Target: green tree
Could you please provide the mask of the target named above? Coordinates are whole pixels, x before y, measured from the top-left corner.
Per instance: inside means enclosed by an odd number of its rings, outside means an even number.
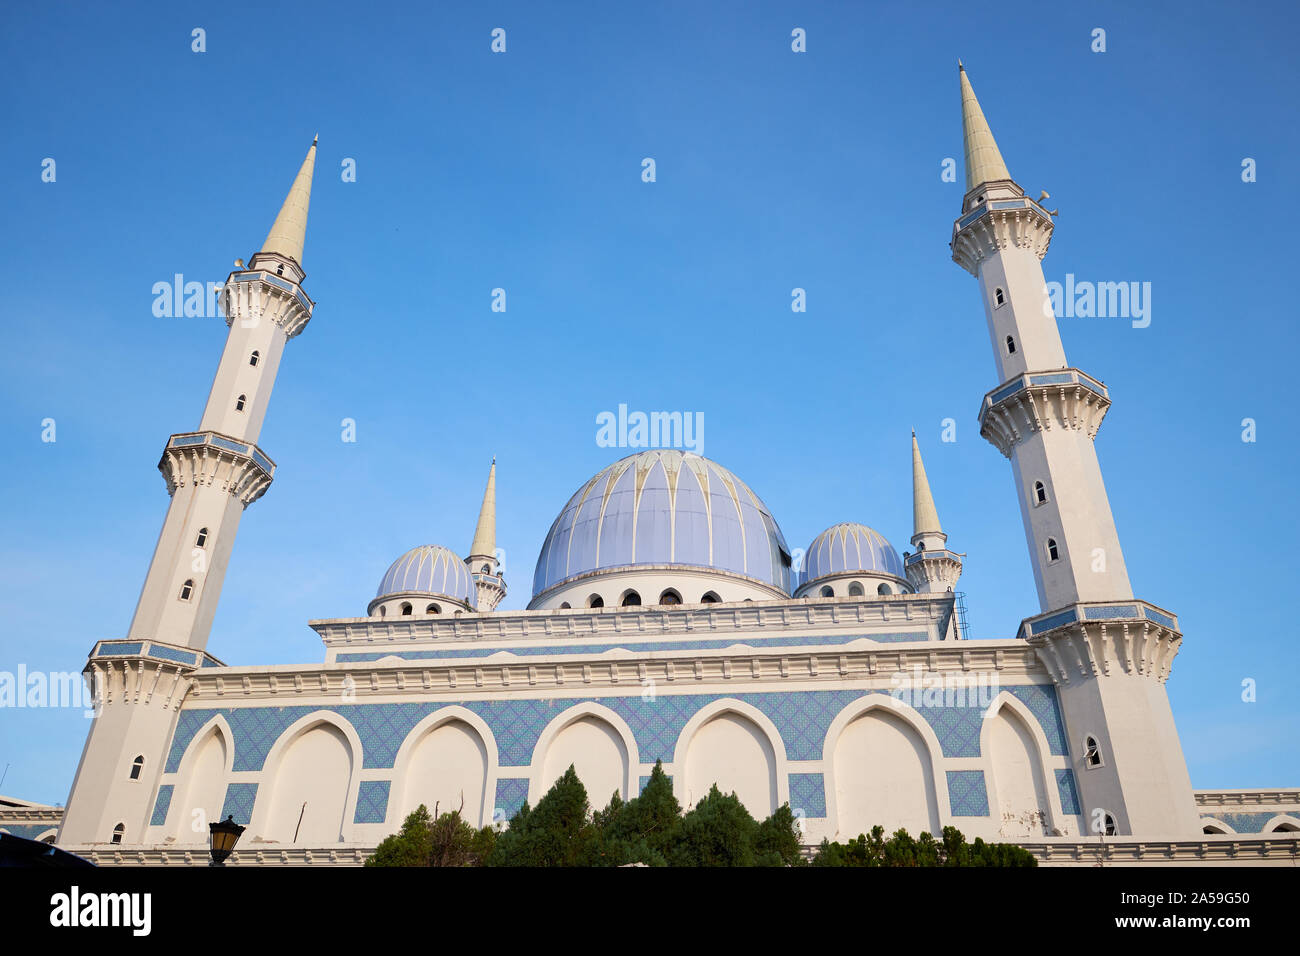
[[[591,862],[598,834],[591,821],[586,791],[572,764],[542,798],[535,809],[530,809],[526,802],[510,822],[507,830],[499,836],[488,860],[490,866],[564,866],[587,865]]]
[[[802,838],[790,806],[786,802],[758,825],[755,841],[756,864],[762,866],[798,866],[806,864],[801,852]]]
[[[755,866],[755,842],[759,826],[735,794],[722,794],[714,783],[707,795],[682,818],[678,837],[667,860],[675,866]]]
[[[988,844],[978,837],[972,845],[966,843],[964,835],[954,827],[945,827],[938,842],[930,833],[922,833],[919,838],[913,839],[904,828],[885,839],[882,826],[876,825],[869,835],[863,834],[845,844],[824,840],[812,862],[814,866],[980,867],[1037,866],[1037,861],[1029,852],[1013,844]]]
[[[385,867],[411,867],[428,866],[432,850],[431,818],[427,809],[422,803],[417,809],[408,815],[399,832],[384,839],[366,861],[364,866]]]

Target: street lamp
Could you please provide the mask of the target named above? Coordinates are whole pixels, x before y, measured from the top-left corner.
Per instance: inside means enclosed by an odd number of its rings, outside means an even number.
[[[226,859],[233,850],[245,827],[235,823],[231,814],[225,821],[209,823],[211,866],[224,866]]]

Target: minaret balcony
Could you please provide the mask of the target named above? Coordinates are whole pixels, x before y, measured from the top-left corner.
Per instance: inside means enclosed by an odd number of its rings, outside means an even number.
[[[303,330],[311,317],[315,304],[305,293],[299,284],[288,277],[263,270],[231,272],[224,286],[224,305],[227,324],[231,325],[237,315],[244,321],[255,320],[265,315],[283,329],[287,338],[292,338]]]
[[[1049,247],[1054,225],[1051,215],[1038,203],[1026,197],[1006,199],[991,199],[976,206],[955,221],[950,244],[953,260],[977,277],[980,263],[1008,247],[1029,248],[1042,260]]]
[[[246,506],[262,496],[272,482],[276,466],[257,446],[213,431],[171,435],[158,466],[167,484],[169,494],[186,485],[218,485],[231,494],[240,498]]]
[[[1006,457],[1010,457],[1012,449],[1029,434],[1054,427],[1083,430],[1093,439],[1110,405],[1109,393],[1104,384],[1076,368],[1053,371],[1028,372],[1012,378],[985,395],[978,418],[981,426],[981,435],[995,445]]]
[[[1175,615],[1143,600],[1077,603],[1023,620],[1016,637],[1033,647],[1055,683],[1065,685],[1076,679],[1120,673],[1150,677],[1163,682],[1168,678],[1173,660],[1181,645],[1182,635]]]

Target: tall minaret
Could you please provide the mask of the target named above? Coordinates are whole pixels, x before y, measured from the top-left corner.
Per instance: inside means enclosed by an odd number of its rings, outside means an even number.
[[[475,586],[475,609],[481,612],[489,612],[495,609],[507,593],[503,576],[499,573],[500,565],[496,555],[496,517],[495,456],[491,465],[474,537],[466,563]]]
[[[959,69],[967,190],[952,236],[953,259],[978,279],[1000,384],[985,396],[980,415],[981,433],[1011,459],[1041,609],[1045,611],[1073,602],[1133,597],[1093,441],[1111,400],[1103,383],[1068,365],[1040,266],[1055,228],[1051,216],[1011,179],[964,69]]]
[[[301,266],[316,149],[314,140],[261,249],[227,278],[222,297],[229,334],[198,431],[171,435],[159,463],[171,500],[127,638],[97,642],[85,670],[97,697],[96,713],[68,801],[58,840],[60,844],[118,843],[139,845],[144,839],[175,720],[193,669],[217,662],[204,652],[240,518],[245,508],[267,491],[276,466],[256,445],[285,343],[304,329],[315,306],[300,286],[305,274]],[[198,829],[193,842],[204,842],[206,830]]]
[[[1111,400],[1105,385],[1067,362],[1041,267],[1053,233],[1052,215],[1012,180],[964,69],[959,66],[967,191],[952,233],[952,259],[978,279],[1000,384],[985,395],[980,412],[981,433],[1011,461],[1042,613],[1022,623],[1019,636],[1032,646],[1055,683],[1066,727],[1085,833],[1107,832],[1156,838],[1199,835],[1198,815],[1164,684],[1182,639],[1174,615],[1134,598],[1093,442]]]

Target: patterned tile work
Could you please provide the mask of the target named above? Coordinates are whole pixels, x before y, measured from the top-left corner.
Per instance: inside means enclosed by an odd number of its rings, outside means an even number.
[[[247,826],[250,820],[258,789],[258,783],[230,783],[227,788],[224,804],[221,815],[223,820],[228,816],[233,816],[234,822]]]
[[[952,816],[989,817],[989,807],[986,786],[983,772],[979,770],[947,771],[947,780]]]
[[[422,701],[394,704],[350,704],[331,708],[355,727],[362,743],[364,769],[391,769],[398,749],[420,718],[454,702],[483,718],[495,736],[502,766],[528,766],[540,735],[547,723],[577,700],[508,698],[482,701]],[[174,772],[193,737],[214,714],[221,713],[231,727],[235,738],[234,771],[261,771],[272,745],[292,723],[321,708],[314,704],[283,707],[230,708],[184,711],[179,719],[165,769]],[[733,695],[766,715],[777,728],[790,760],[821,760],[828,725],[844,707],[865,695],[859,690],[746,693]],[[720,695],[693,694],[661,695],[647,700],[637,693],[628,696],[593,698],[625,719],[634,734],[642,762],[671,761],[677,741],[688,719]],[[969,706],[920,705],[916,708],[937,735],[944,757],[977,757],[984,710],[972,696]],[[1065,754],[1064,736],[1054,688],[1041,685],[1018,685],[1005,688],[1028,706],[1043,727],[1053,754]]]
[[[384,822],[387,812],[391,781],[383,780],[381,781],[362,781],[359,786],[358,798],[353,822],[359,824]]]
[[[399,648],[395,651],[340,653],[337,662],[373,662],[389,656],[409,660],[427,660],[469,658],[480,658],[502,653],[519,656],[583,653],[596,654],[615,649],[643,651],[718,649],[737,646],[748,646],[760,648],[839,645],[862,639],[878,642],[926,642],[929,636],[925,630],[910,632],[800,637],[793,635],[770,637],[748,637],[742,640],[734,639],[640,642],[629,640],[622,643],[599,643],[565,645],[474,648],[449,648],[433,650],[403,650]]]
[[[1233,813],[1207,812],[1202,816],[1202,820],[1214,819],[1227,824],[1236,833],[1247,834],[1263,832],[1263,828],[1270,819],[1279,815],[1281,811],[1267,811],[1269,812]]]
[[[789,778],[790,805],[797,815],[801,810],[804,816],[810,818],[821,818],[826,816],[826,807],[824,775],[820,773],[790,773]]]
[[[496,800],[493,817],[494,821],[498,819],[510,820],[526,800],[528,791],[528,780],[520,778],[500,778],[497,782]]]
[[[57,825],[46,823],[38,824],[6,824],[0,825],[0,831],[6,832],[14,836],[32,840],[37,839],[41,833],[51,829],[57,830]]]
[[[1063,813],[1070,815],[1077,815],[1081,812],[1073,773],[1071,769],[1056,769],[1055,774]]]
[[[170,806],[174,788],[173,784],[165,784],[160,786],[157,798],[150,822],[154,826],[164,825]]]

